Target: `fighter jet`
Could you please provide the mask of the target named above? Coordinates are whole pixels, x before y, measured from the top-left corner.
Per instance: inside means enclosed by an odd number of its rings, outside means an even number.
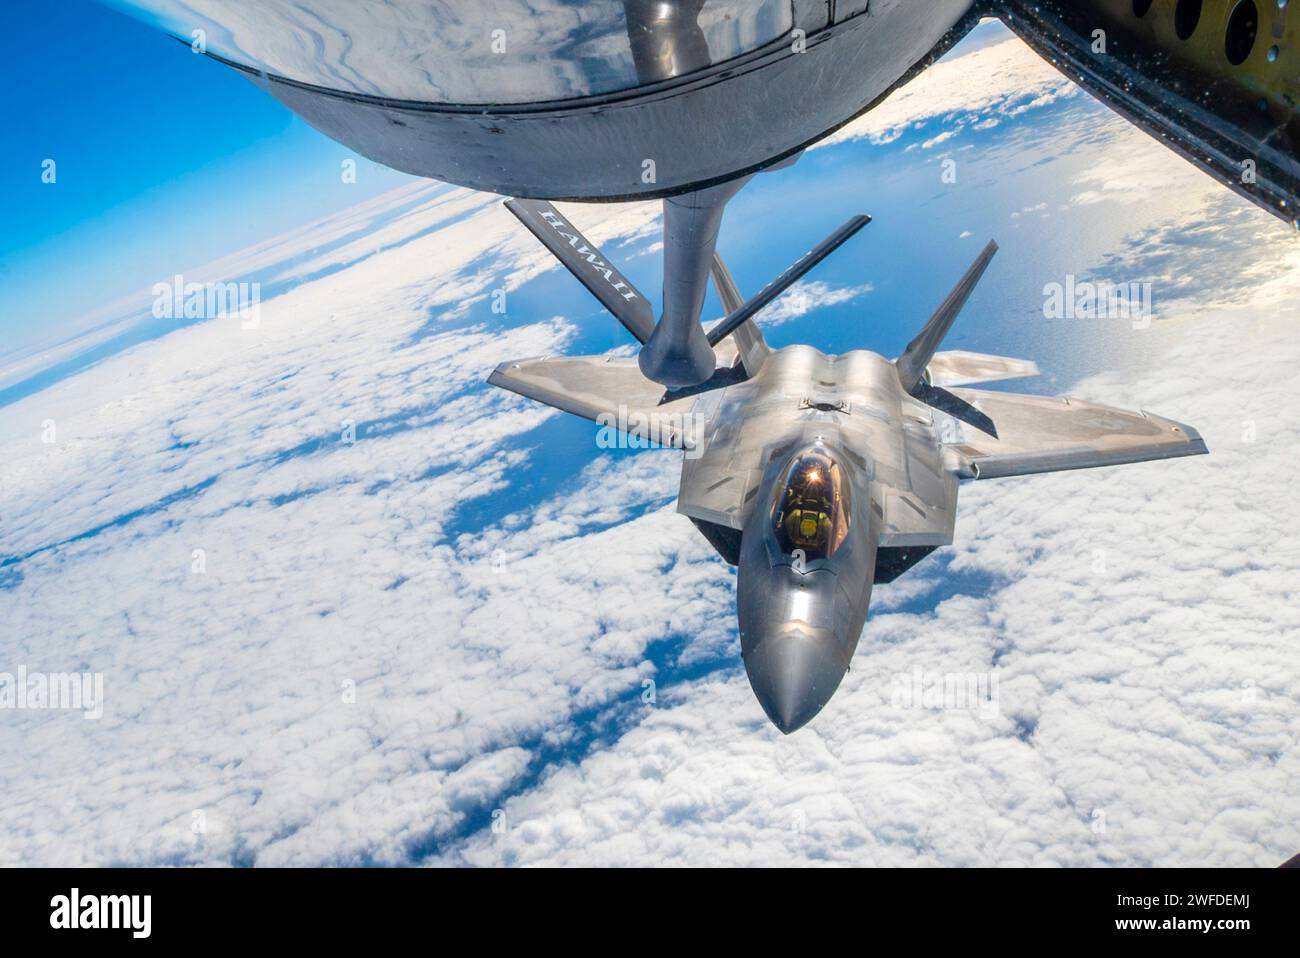
[[[728,315],[709,330],[714,370],[701,387],[668,390],[645,376],[635,360],[598,356],[523,359],[499,365],[490,383],[646,442],[684,450],[677,507],[737,572],[737,606],[742,654],[751,686],[768,718],[786,735],[809,723],[827,704],[846,673],[866,623],[873,584],[891,582],[938,548],[952,543],[960,482],[1123,464],[1207,453],[1197,430],[1169,419],[1080,401],[963,388],[972,384],[1037,375],[1035,363],[1003,357],[938,349],[998,249],[991,242],[898,358],[891,360],[865,349],[829,356],[806,344],[770,350],[753,316],[816,257],[815,251],[747,303],[743,300],[719,255],[713,255],[711,276]],[[644,297],[550,203],[510,203],[526,222],[549,225],[540,234],[603,303],[615,305],[631,332],[645,332],[650,312]],[[839,233],[850,235],[868,221],[856,216]]]
[[[663,199],[664,261],[661,314],[638,317],[639,367],[646,377],[668,387],[696,387],[713,376],[713,353],[699,321],[724,206],[754,174],[795,160],[802,150],[878,104],[953,47],[984,17],[999,17],[1032,47],[1105,103],[1236,191],[1292,223],[1300,200],[1296,15],[1280,0],[645,0],[111,0],[168,31],[196,50],[237,69],[317,129],[373,160],[415,175],[528,199],[598,201]]]

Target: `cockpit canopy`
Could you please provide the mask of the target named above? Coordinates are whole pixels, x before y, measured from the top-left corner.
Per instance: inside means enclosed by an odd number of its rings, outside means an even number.
[[[822,447],[814,447],[796,456],[788,470],[773,507],[772,520],[778,544],[784,554],[791,555],[800,552],[804,561],[811,562],[831,558],[844,542],[851,523],[851,495],[846,475],[840,465]]]

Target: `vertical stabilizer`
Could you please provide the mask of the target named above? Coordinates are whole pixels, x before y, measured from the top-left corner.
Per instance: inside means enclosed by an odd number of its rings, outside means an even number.
[[[746,377],[753,377],[758,373],[770,352],[761,331],[754,320],[750,319],[741,325],[732,335]],[[719,255],[715,250],[712,267],[712,277],[723,307],[727,314],[735,313],[744,305],[744,301],[730,273]]]
[[[898,376],[903,389],[910,394],[914,392],[923,379],[925,370],[986,270],[998,249],[996,241],[990,241],[974,263],[927,323],[896,361]]]

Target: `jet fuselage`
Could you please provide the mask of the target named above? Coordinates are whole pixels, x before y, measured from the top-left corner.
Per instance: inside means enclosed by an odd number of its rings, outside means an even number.
[[[750,684],[769,718],[786,734],[804,725],[827,703],[846,673],[866,621],[874,580],[881,523],[888,496],[881,484],[905,469],[910,421],[912,445],[924,448],[927,438],[937,467],[940,447],[923,406],[909,417],[907,406],[919,405],[901,390],[893,363],[867,350],[829,357],[808,346],[792,346],[772,353],[751,384],[761,397],[756,404],[768,410],[763,427],[773,439],[754,507],[742,533],[737,582],[737,605],[742,652]],[[956,483],[940,484],[933,490],[950,513],[955,507]]]

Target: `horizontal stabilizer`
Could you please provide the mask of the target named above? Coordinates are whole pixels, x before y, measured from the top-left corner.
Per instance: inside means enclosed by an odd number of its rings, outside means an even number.
[[[928,380],[931,385],[938,387],[958,386],[1036,376],[1040,374],[1037,366],[1033,361],[962,351],[943,351],[935,354],[928,365]]]
[[[896,362],[900,383],[905,391],[911,394],[922,380],[927,367],[998,250],[996,242],[991,241],[920,332],[911,342]]]
[[[642,344],[648,341],[655,328],[654,312],[649,302],[631,282],[548,201],[515,198],[507,200],[504,204],[601,303]]]

